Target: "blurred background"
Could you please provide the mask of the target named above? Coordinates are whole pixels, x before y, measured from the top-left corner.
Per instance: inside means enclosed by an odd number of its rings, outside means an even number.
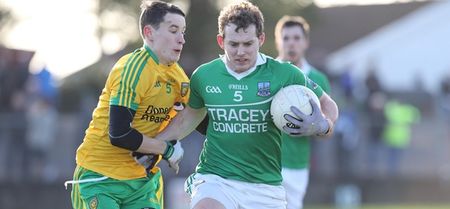
[[[306,56],[310,63],[328,75],[332,84],[332,96],[340,106],[340,116],[333,138],[329,140],[314,140],[310,182],[305,201],[306,208],[388,208],[392,205],[421,208],[450,207],[450,1],[370,0],[253,0],[264,13],[266,41],[261,51],[276,58],[273,30],[276,21],[284,15],[302,15],[311,25],[310,48]],[[63,182],[72,178],[76,149],[81,142],[109,71],[118,58],[142,45],[138,27],[139,1],[101,0],[81,0],[77,1],[59,0],[0,0],[0,209],[46,208],[70,208],[70,186],[66,191]],[[180,63],[189,75],[202,63],[218,57],[222,52],[216,43],[217,18],[220,8],[232,0],[175,0],[170,2],[179,5],[187,14],[187,36]],[[194,171],[204,138],[199,133],[192,133],[182,144],[186,151],[178,176],[169,170],[164,162],[160,164],[164,171],[166,209],[185,209],[188,201],[182,187],[185,178]]]

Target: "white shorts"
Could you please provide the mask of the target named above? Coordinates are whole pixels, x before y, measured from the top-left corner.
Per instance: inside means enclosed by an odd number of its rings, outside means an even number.
[[[287,209],[301,209],[303,206],[303,201],[306,191],[309,179],[309,169],[296,169],[282,168],[282,172],[283,180],[282,184],[286,191]]]
[[[241,181],[226,179],[216,175],[210,174],[204,174],[194,173],[186,179],[184,190],[191,198],[190,207],[192,208],[201,200],[207,198],[214,199],[224,205],[226,209],[284,209],[286,208],[285,191],[283,187],[257,183],[250,183]]]

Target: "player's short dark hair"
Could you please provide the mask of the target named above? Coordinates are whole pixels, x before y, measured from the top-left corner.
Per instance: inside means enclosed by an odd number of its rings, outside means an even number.
[[[164,2],[158,1],[156,1],[142,0],[141,6],[140,25],[140,31],[143,36],[143,30],[146,25],[150,25],[155,28],[158,29],[160,25],[160,23],[164,21],[164,18],[167,13],[171,13],[178,14],[184,17],[185,17],[185,13],[178,7],[172,4]]]
[[[275,36],[276,38],[281,37],[281,32],[283,28],[297,26],[301,28],[306,38],[309,38],[310,27],[308,23],[303,17],[299,16],[283,16],[277,23],[275,29]]]
[[[218,31],[219,35],[225,36],[224,31],[225,26],[231,23],[237,25],[236,32],[240,29],[246,29],[253,23],[256,27],[256,34],[258,38],[263,33],[264,29],[264,19],[262,14],[258,7],[248,1],[244,1],[239,3],[229,5],[222,9],[218,18]]]

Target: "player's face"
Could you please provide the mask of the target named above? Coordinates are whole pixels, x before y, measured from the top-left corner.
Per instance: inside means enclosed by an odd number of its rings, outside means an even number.
[[[295,63],[297,63],[304,57],[306,49],[308,48],[309,42],[300,26],[292,26],[288,27],[284,27],[281,32],[280,37],[277,37],[277,47],[279,55],[282,60],[289,61]]]
[[[184,35],[185,29],[186,27],[185,18],[179,14],[167,13],[164,18],[164,21],[160,23],[159,29],[153,29],[150,38],[152,42],[152,49],[158,57],[160,63],[169,65],[179,60],[182,49],[185,42]]]
[[[248,70],[255,65],[259,50],[262,45],[264,41],[264,34],[257,38],[256,31],[256,25],[249,25],[246,29],[240,28],[236,33],[236,24],[227,24],[224,29],[224,37],[220,35],[217,36],[217,40],[220,47],[224,50],[226,58],[227,66],[236,72],[240,73]]]

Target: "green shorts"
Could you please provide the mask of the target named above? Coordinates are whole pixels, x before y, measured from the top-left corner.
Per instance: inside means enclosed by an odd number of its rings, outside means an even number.
[[[72,201],[72,205],[74,209],[163,209],[163,184],[160,170],[155,173],[150,173],[147,177],[131,180],[117,180],[109,178],[98,181],[73,184],[71,197]],[[103,175],[81,167],[78,165],[74,173],[74,180],[98,179],[104,177]]]

